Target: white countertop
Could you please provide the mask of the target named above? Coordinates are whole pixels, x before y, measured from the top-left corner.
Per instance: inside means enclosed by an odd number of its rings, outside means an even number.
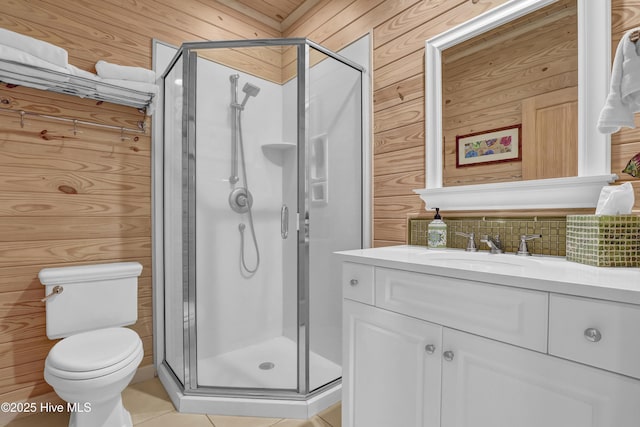
[[[636,304],[640,304],[640,268],[627,268],[595,267],[568,261],[564,257],[536,256],[523,257],[512,254],[489,254],[486,250],[473,253],[458,249],[431,249],[421,246],[396,246],[335,252],[342,260],[384,267],[510,286]]]

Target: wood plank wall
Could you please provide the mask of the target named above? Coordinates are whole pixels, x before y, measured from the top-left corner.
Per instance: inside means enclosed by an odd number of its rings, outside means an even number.
[[[424,40],[504,2],[506,0],[321,0],[282,33],[214,1],[194,0],[22,0],[2,9],[0,26],[59,45],[69,51],[70,63],[90,71],[99,58],[126,65],[151,67],[152,38],[179,46],[183,41],[282,37],[306,37],[336,51],[370,32],[373,36],[374,158],[373,176],[374,242],[376,246],[405,243],[407,217],[424,213],[423,203],[411,189],[424,187]],[[51,391],[42,378],[43,360],[52,343],[44,337],[44,307],[39,301],[43,293],[36,275],[43,266],[136,259],[143,263],[144,271],[140,283],[140,320],[135,328],[145,340],[145,364],[151,363],[151,285],[149,136],[113,145],[113,133],[87,129],[75,139],[67,126],[30,120],[30,127],[20,128],[15,118],[0,113],[0,348],[0,401],[27,400]],[[23,88],[8,89],[0,85],[0,106],[133,126],[142,117],[137,110]],[[624,31],[640,24],[640,0],[613,0],[613,27],[614,47]],[[622,131],[613,137],[612,171],[620,171],[632,155],[640,151],[640,130]],[[282,58],[283,77],[293,60],[286,51]],[[74,188],[77,194],[67,194],[68,187]]]

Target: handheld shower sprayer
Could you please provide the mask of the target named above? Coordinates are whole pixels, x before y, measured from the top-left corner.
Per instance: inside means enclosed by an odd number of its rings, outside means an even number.
[[[257,96],[260,91],[260,88],[256,86],[246,82],[242,90],[245,94],[245,96],[241,104],[240,105],[240,109],[244,109],[245,106],[249,98]]]
[[[242,272],[250,277],[257,271],[260,264],[260,255],[253,221],[252,208],[253,199],[249,190],[244,149],[242,126],[242,113],[247,102],[250,97],[256,97],[260,91],[259,87],[246,82],[242,90],[245,94],[244,98],[240,104],[238,102],[238,81],[240,76],[237,74],[230,75],[231,91],[231,101],[230,105],[232,113],[231,170],[229,181],[234,187],[229,197],[229,203],[232,209],[236,212],[242,214],[246,213],[247,215],[256,256],[255,267],[251,268],[246,265],[245,258],[244,232],[246,227],[245,223],[240,223],[238,228],[240,235],[240,257]],[[239,170],[239,164],[241,167],[241,176],[245,187],[235,186],[240,181]]]

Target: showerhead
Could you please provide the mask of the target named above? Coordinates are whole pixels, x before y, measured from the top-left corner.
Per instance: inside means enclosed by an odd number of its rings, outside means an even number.
[[[256,96],[260,92],[260,88],[256,86],[246,82],[242,90],[248,95],[246,96]]]
[[[249,97],[253,97],[257,96],[260,91],[260,88],[256,86],[246,82],[242,90],[245,92],[245,96],[241,104],[241,108],[244,108],[249,98]]]

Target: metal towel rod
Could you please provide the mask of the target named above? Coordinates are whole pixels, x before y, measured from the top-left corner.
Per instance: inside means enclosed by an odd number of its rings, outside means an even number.
[[[66,122],[74,124],[74,131],[77,125],[83,125],[111,129],[120,131],[121,135],[125,132],[146,134],[145,121],[138,121],[139,127],[138,129],[105,124],[70,118],[54,116],[20,110],[17,110],[8,108],[0,107],[0,112],[11,113],[16,113],[20,116],[21,126],[23,126],[24,117],[28,115],[30,116],[34,116],[46,119]]]

